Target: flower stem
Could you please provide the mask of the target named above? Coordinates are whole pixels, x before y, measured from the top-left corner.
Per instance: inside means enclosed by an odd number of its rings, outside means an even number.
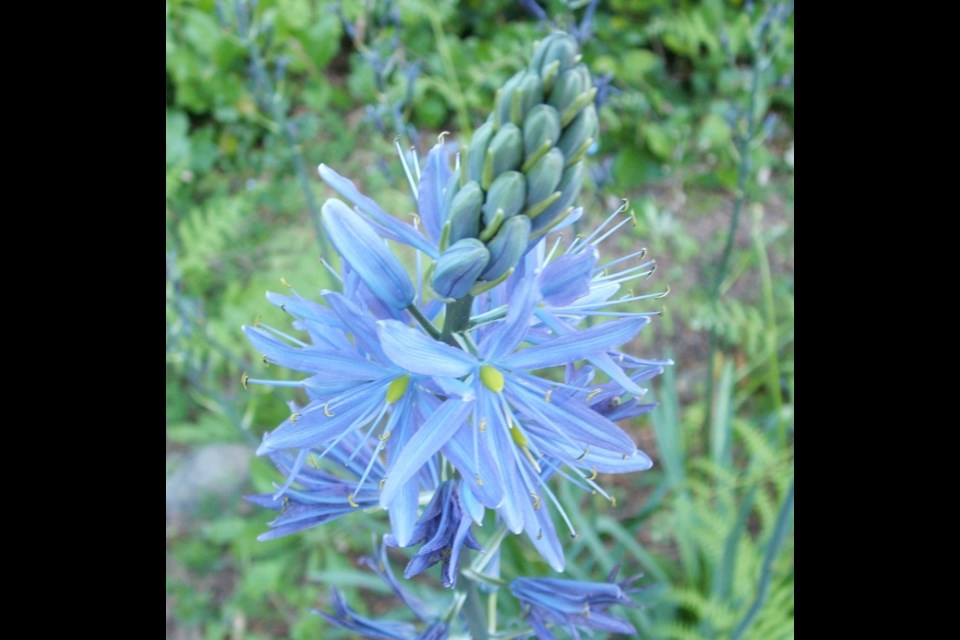
[[[453,334],[465,330],[469,325],[473,296],[467,294],[467,296],[447,304],[445,318],[441,338],[445,342],[451,345],[459,348],[459,344],[453,339]]]
[[[441,334],[440,333],[429,319],[417,308],[415,304],[411,304],[406,309],[414,318],[426,331],[433,339],[439,339]]]

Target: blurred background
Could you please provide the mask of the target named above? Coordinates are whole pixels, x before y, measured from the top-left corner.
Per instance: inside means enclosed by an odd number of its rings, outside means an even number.
[[[794,633],[794,54],[793,3],[674,0],[392,0],[279,0],[243,1],[167,0],[166,22],[166,635],[175,639],[347,638],[309,610],[329,608],[328,586],[344,588],[352,607],[374,617],[404,616],[377,577],[357,566],[357,558],[371,553],[373,535],[387,531],[383,518],[353,516],[291,538],[257,543],[272,515],[242,502],[242,495],[269,491],[278,477],[270,464],[252,456],[261,434],[287,417],[290,393],[240,385],[241,374],[284,378],[286,371],[266,370],[239,330],[259,317],[281,328],[289,323],[264,297],[265,290],[282,290],[281,277],[307,295],[333,286],[319,259],[328,252],[318,230],[319,205],[331,194],[315,174],[321,161],[354,180],[389,211],[407,214],[413,209],[393,140],[426,152],[443,130],[464,143],[490,110],[495,90],[528,59],[534,42],[556,25],[576,34],[598,85],[602,134],[590,157],[582,229],[590,229],[628,197],[636,222],[600,246],[609,257],[647,247],[659,266],[644,292],[671,291],[646,307],[664,311],[631,347],[637,355],[673,357],[677,364],[653,384],[658,410],[625,426],[657,463],[648,473],[606,479],[617,506],[578,493],[566,482],[558,492],[581,535],[566,545],[569,577],[601,581],[618,562],[623,576],[643,572],[640,609],[621,611],[645,638],[792,638]],[[524,539],[504,546],[503,566],[506,576],[550,573]],[[432,572],[414,588],[424,594],[439,586]],[[509,598],[500,598],[503,618],[510,615]]]

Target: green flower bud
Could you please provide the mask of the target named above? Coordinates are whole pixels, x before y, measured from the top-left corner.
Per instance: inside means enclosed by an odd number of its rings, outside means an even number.
[[[544,146],[551,147],[557,143],[561,135],[561,130],[559,113],[551,106],[544,104],[540,104],[533,107],[526,116],[523,126],[524,150],[525,158],[529,159]]]
[[[564,154],[557,148],[552,148],[535,163],[526,174],[527,182],[526,202],[528,206],[537,204],[552,195],[559,185],[564,168]]]
[[[560,71],[574,67],[580,57],[576,40],[568,34],[561,32],[554,32],[542,40],[535,50],[531,59],[530,68],[544,76],[546,67],[557,61]]]
[[[585,65],[579,64],[573,68],[560,72],[551,90],[547,103],[556,108],[561,115],[565,110],[576,101],[579,96],[590,89],[592,85],[589,71]]]
[[[494,112],[495,116],[495,124],[498,128],[506,123],[511,122],[511,112],[513,103],[515,98],[519,98],[518,89],[522,81],[526,74],[526,70],[520,70],[508,79],[500,89],[496,92]],[[518,125],[521,123],[514,123]]]
[[[441,297],[452,299],[458,299],[467,295],[477,278],[488,265],[490,258],[489,250],[483,243],[475,238],[467,238],[455,243],[442,253],[435,266],[431,283],[433,289]]]
[[[576,163],[597,137],[599,129],[597,114],[594,104],[588,104],[563,132],[557,146],[562,151],[568,165]]]
[[[500,175],[491,185],[487,192],[485,201],[482,208],[484,225],[489,226],[493,222],[496,212],[501,210],[503,218],[509,218],[519,213],[524,206],[526,194],[526,178],[518,171],[509,171]]]
[[[576,198],[582,186],[584,171],[584,163],[580,161],[565,169],[562,175],[559,187],[561,191],[560,197],[533,219],[532,232],[535,238],[541,230],[548,229],[551,223],[567,210]]]
[[[502,173],[519,168],[522,159],[523,147],[523,141],[522,134],[517,126],[511,123],[503,125],[490,142],[487,148],[487,153],[480,181],[481,187],[488,190],[493,180]]]
[[[471,180],[480,181],[484,166],[488,146],[495,133],[494,124],[489,121],[482,125],[475,131],[466,154],[466,179]]]
[[[482,280],[495,280],[517,265],[527,248],[529,242],[531,229],[531,221],[525,216],[516,216],[506,220],[502,225],[494,238],[487,244],[490,254],[490,260],[485,270],[479,275]]]
[[[476,181],[470,181],[461,188],[453,199],[449,209],[448,223],[450,227],[449,243],[456,243],[465,238],[476,238],[480,230],[480,223],[481,209],[485,195]]]

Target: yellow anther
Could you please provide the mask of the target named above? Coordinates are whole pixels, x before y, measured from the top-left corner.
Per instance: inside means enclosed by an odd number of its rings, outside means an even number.
[[[447,131],[442,131],[438,136],[438,142],[442,144],[444,141],[444,137],[450,135],[452,135]]]
[[[589,451],[589,445],[588,445],[580,456],[575,459],[575,461],[581,461],[588,455]]]
[[[479,428],[480,432],[485,432],[486,430],[487,425],[487,421],[486,417],[484,417],[480,419]]]
[[[619,407],[622,401],[619,397],[613,397],[610,402],[612,407]]]
[[[354,493],[352,493],[348,495],[348,502],[350,506],[356,508],[360,506],[354,501]]]
[[[291,423],[295,423],[300,419],[301,415],[299,412],[292,413],[289,419]]]
[[[592,481],[596,479],[598,475],[598,471],[595,467],[591,469],[592,473],[588,480]]]
[[[292,288],[292,284],[291,286],[288,281],[283,277],[281,277],[280,280],[281,284],[287,288]]]
[[[588,402],[592,400],[597,395],[602,392],[602,388],[597,388],[590,392],[590,393],[587,397]]]
[[[530,495],[533,500],[533,506],[535,510],[539,510],[541,506],[541,500],[539,496],[535,493],[531,492]]]
[[[290,504],[290,500],[288,496],[284,496],[282,501],[281,512],[285,512],[288,508]]]
[[[262,319],[262,315],[258,314],[255,319],[254,323],[254,327],[259,327],[261,323]]]
[[[387,479],[386,476],[379,481],[378,486],[378,491],[382,491],[384,485]]]
[[[244,390],[248,390],[248,385],[249,375],[245,372],[244,372],[241,377],[241,383]]]
[[[544,396],[544,401],[550,404],[552,395],[553,389],[548,389]]]
[[[616,496],[611,496],[610,500],[611,504],[611,506],[615,508],[617,505],[617,501],[615,497]]]
[[[329,401],[325,403],[324,402],[323,409],[324,415],[328,417],[332,417],[336,414],[329,409]]]
[[[319,460],[315,455],[311,453],[308,457],[308,462],[312,468],[320,469],[320,464]]]
[[[395,378],[389,385],[386,392],[386,403],[391,404],[401,399],[405,394],[409,385],[410,379],[409,375],[405,375]]]
[[[490,365],[486,364],[480,368],[480,379],[487,388],[496,393],[501,392],[504,386],[504,379],[503,374]]]
[[[514,442],[522,449],[526,448],[528,444],[525,434],[519,429],[517,425],[513,425],[510,429],[511,436]]]
[[[483,486],[483,480],[479,474],[477,474],[475,478],[477,486]]]
[[[666,297],[670,294],[671,290],[670,286],[668,284],[665,290],[665,291],[657,296],[655,296],[659,299],[665,298]]]

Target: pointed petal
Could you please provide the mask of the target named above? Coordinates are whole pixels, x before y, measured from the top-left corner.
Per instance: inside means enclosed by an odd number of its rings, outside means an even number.
[[[421,331],[408,327],[397,321],[388,320],[377,322],[377,328],[383,350],[394,363],[407,371],[423,375],[452,377],[457,378],[469,374],[477,365],[476,360],[465,352],[433,339]]]
[[[434,242],[439,242],[442,224],[442,209],[445,196],[444,192],[450,178],[451,172],[448,160],[449,154],[444,143],[439,141],[430,151],[427,158],[426,166],[420,181],[419,188],[418,212],[427,232]]]
[[[529,347],[501,360],[498,364],[511,369],[535,369],[564,364],[615,348],[631,340],[649,321],[648,316],[638,318],[627,318],[606,322],[600,325],[558,336],[539,345]]]
[[[416,248],[426,253],[435,259],[438,255],[437,250],[412,227],[403,223],[385,212],[375,201],[361,193],[352,181],[338,174],[325,164],[321,164],[318,169],[321,178],[340,195],[354,204],[363,212],[375,220],[387,233],[390,238]]]
[[[399,262],[370,225],[356,212],[341,201],[331,198],[322,205],[322,222],[325,233],[342,257],[381,301],[392,308],[401,309],[409,305],[414,297],[414,289],[409,277]]]
[[[472,408],[472,404],[455,398],[444,402],[430,417],[409,440],[395,460],[392,461],[380,498],[381,505],[388,508],[401,489],[447,441],[461,426],[464,419]]]

